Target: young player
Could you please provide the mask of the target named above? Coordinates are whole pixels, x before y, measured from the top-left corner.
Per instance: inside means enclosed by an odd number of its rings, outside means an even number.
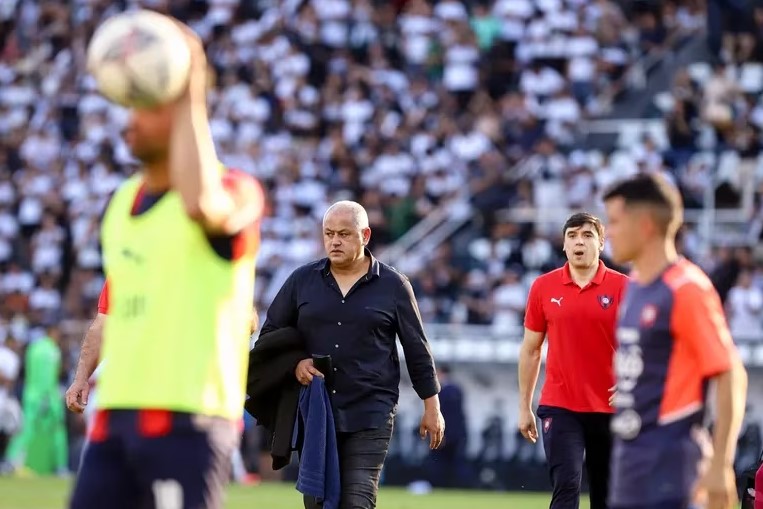
[[[610,505],[616,509],[686,509],[697,503],[708,509],[731,509],[737,502],[735,475],[732,467],[746,400],[746,374],[731,339],[719,297],[708,278],[697,266],[678,256],[675,245],[675,236],[682,222],[682,206],[679,192],[659,176],[639,175],[614,186],[604,195],[613,260],[618,263],[632,262],[634,270],[620,313],[618,331],[616,416],[612,422],[616,438],[613,451]],[[713,442],[711,447],[703,422],[708,381],[715,381],[717,395]]]

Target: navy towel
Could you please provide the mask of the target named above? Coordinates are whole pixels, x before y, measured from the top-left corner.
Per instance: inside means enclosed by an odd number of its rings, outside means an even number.
[[[299,469],[296,489],[303,494],[314,497],[323,504],[323,509],[338,509],[340,498],[340,483],[339,462],[334,419],[328,392],[322,377],[314,376],[311,385],[302,388],[300,393],[297,423],[295,427],[294,439],[298,435],[297,428],[301,428],[303,432],[302,448],[300,455]]]

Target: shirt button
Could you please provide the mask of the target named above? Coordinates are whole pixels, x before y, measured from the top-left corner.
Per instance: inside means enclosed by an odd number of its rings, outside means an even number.
[[[340,327],[342,324],[341,322],[337,322]]]
[[[345,303],[345,300],[342,300],[341,303]]]
[[[333,370],[335,373],[337,370],[337,368],[334,367]]]
[[[336,390],[332,390],[332,394],[336,394]]]
[[[335,344],[335,348],[339,348],[339,345],[337,344]]]

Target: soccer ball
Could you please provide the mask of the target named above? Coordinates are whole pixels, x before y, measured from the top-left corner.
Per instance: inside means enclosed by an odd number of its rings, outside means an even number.
[[[139,10],[118,14],[108,19],[96,30],[88,47],[87,56],[87,69],[94,77],[100,92],[111,101],[130,108],[147,108],[165,104],[179,97],[187,83],[191,61],[190,51],[182,31],[173,20],[156,12],[145,10]]]

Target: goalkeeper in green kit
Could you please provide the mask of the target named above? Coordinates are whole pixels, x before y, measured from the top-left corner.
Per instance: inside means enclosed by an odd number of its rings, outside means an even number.
[[[28,346],[25,357],[25,373],[22,403],[23,417],[21,432],[10,441],[6,456],[6,468],[22,476],[29,466],[43,474],[52,467],[60,475],[68,474],[68,447],[65,420],[64,404],[59,384],[61,369],[61,351],[59,347],[59,332],[54,326],[47,329],[47,335],[34,341]],[[29,454],[35,444],[34,449],[38,454]]]

